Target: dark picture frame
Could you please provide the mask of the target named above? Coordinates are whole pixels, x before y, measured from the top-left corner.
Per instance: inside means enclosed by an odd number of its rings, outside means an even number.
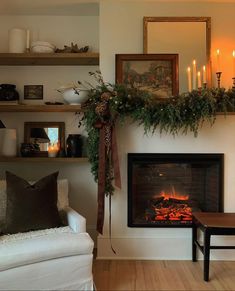
[[[24,85],[24,99],[29,100],[42,100],[43,98],[43,85]]]
[[[178,54],[116,54],[116,82],[125,85],[130,88],[139,88],[137,89],[148,91],[151,95],[157,99],[166,99],[170,97],[178,95],[179,91],[179,85],[178,66],[179,58]]]
[[[65,124],[64,122],[60,122],[55,121],[51,122],[25,122],[24,125],[24,143],[28,143],[26,144],[32,143],[31,136],[31,130],[34,129],[41,129],[54,128],[58,128],[58,141],[60,145],[60,149],[65,149]],[[46,151],[40,150],[41,151],[37,153],[33,156],[48,156],[48,152]]]

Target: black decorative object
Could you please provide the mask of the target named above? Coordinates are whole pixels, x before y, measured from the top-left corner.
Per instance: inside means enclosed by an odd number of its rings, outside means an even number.
[[[16,86],[13,84],[1,84],[0,87],[0,101],[14,101],[19,100],[19,94],[16,90]]]
[[[69,134],[67,140],[66,139],[67,152],[67,156],[70,157],[81,157],[82,155],[82,136],[79,134]]]
[[[30,143],[21,143],[20,152],[22,157],[31,157],[36,156],[34,155],[40,151],[37,146],[34,145],[36,144]]]
[[[2,121],[0,119],[0,128],[6,128]]]

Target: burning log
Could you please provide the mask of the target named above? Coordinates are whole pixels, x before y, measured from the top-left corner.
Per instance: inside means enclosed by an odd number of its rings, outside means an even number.
[[[148,201],[148,207],[145,212],[145,217],[146,221],[154,222],[159,221],[179,221],[183,222],[192,221],[192,209],[188,204],[188,196],[185,196],[173,197],[169,195],[165,194],[155,198]]]

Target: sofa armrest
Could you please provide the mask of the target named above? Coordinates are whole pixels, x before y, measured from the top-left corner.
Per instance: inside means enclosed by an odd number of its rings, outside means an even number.
[[[81,215],[70,207],[67,207],[62,210],[66,213],[65,214],[67,219],[67,222],[71,229],[73,229],[74,232],[79,233],[86,232],[86,219]]]

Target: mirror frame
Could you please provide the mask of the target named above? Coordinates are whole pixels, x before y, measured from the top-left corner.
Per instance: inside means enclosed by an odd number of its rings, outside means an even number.
[[[211,17],[144,17],[143,20],[143,51],[146,55],[148,52],[148,24],[151,22],[205,22],[206,24],[206,55],[207,65],[206,63],[207,71],[207,86],[210,88],[212,85],[211,63]]]
[[[26,143],[30,143],[30,134],[31,128],[49,128],[47,127],[54,128],[58,128],[59,130],[59,135],[60,149],[65,149],[65,123],[63,122],[25,122],[24,125],[24,142]],[[47,153],[47,151],[40,151],[40,153]]]

